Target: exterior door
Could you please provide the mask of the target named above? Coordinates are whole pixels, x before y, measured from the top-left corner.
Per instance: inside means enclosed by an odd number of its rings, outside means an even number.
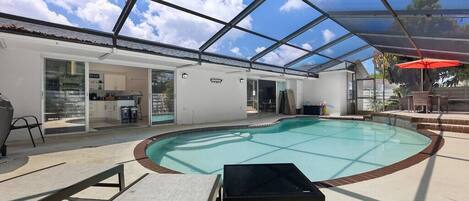
[[[175,119],[174,108],[175,103],[174,94],[174,71],[157,70],[153,69],[151,75],[152,92],[151,96],[152,107],[151,114],[151,124],[154,125],[168,123],[174,123]]]
[[[258,81],[256,80],[247,79],[247,103],[246,112],[249,113],[258,113]]]
[[[45,59],[44,84],[44,126],[45,134],[49,134],[73,132],[85,132],[86,130],[86,66],[85,62],[51,59]]]
[[[258,82],[259,96],[258,101],[259,99],[259,111],[262,112],[271,112],[275,113],[276,111],[276,83],[275,81],[265,80],[259,80]]]
[[[365,78],[361,79],[356,79],[355,83],[356,87],[356,98],[355,96],[356,102],[356,108],[357,114],[368,114],[372,112],[377,111],[376,104],[376,83],[375,79],[371,78]]]

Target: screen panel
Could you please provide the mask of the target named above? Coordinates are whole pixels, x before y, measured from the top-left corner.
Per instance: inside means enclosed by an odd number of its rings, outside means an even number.
[[[153,41],[192,49],[197,49],[218,31],[223,27],[223,25],[173,8],[151,1],[137,1],[137,2],[125,23],[120,34],[131,37]]]
[[[440,37],[445,38],[462,38],[469,39],[469,17],[448,17],[442,16],[438,17],[434,16],[433,17],[421,16],[415,16],[413,17],[399,17],[401,21],[412,36]]]
[[[423,49],[436,50],[445,51],[458,52],[465,53],[469,53],[469,40],[447,39],[427,38],[423,38],[415,37],[413,38],[419,48]]]
[[[386,17],[375,17],[372,16],[368,17],[339,17],[335,18],[337,21],[346,27],[351,31],[355,33],[368,33],[385,34],[400,35],[404,35],[403,31],[399,25],[392,16]]]
[[[297,63],[290,67],[291,68],[293,69],[308,70],[318,65],[323,64],[330,61],[330,59],[315,54]]]
[[[404,0],[388,0],[388,1],[393,9],[397,11],[401,11],[404,10],[408,11],[417,10],[443,10],[464,9],[469,9],[469,4],[464,0],[446,0],[428,1],[424,1]]]
[[[354,36],[350,38],[337,44],[327,49],[320,52],[320,54],[335,58],[339,57],[345,54],[363,46],[367,44],[367,43],[362,40],[358,37]]]
[[[269,0],[260,5],[257,9],[250,14],[250,24],[239,25],[242,27],[275,38],[279,40],[300,28],[321,15],[320,13],[302,1],[280,0]]]
[[[300,49],[296,48],[286,45],[281,45],[281,46],[270,52],[265,55],[258,60],[259,62],[280,66],[282,66],[289,62],[302,56],[308,53]],[[258,51],[260,52],[264,49],[260,49]]]
[[[327,12],[332,11],[361,11],[366,10],[381,11],[385,11],[386,9],[382,3],[378,0],[324,0],[308,0],[312,3],[317,6],[321,9]]]
[[[254,1],[252,0],[248,0],[226,1],[218,1],[196,0],[165,0],[165,1],[199,13],[221,20],[226,22],[230,21],[251,3]],[[248,22],[239,22],[242,24]]]
[[[311,50],[315,49],[344,35],[348,33],[348,31],[330,19],[327,19],[308,30],[290,41],[288,42],[295,45],[306,49]]]
[[[313,72],[317,73],[328,69],[336,66],[342,63],[343,63],[343,62],[335,60],[331,60],[331,61],[324,64],[318,65],[311,69],[309,70],[312,72]]]
[[[375,48],[371,47],[368,48],[351,55],[344,58],[343,59],[343,60],[352,61],[350,62],[361,61],[367,59],[371,57],[377,52]]]
[[[412,57],[419,57],[417,50],[416,50],[412,48],[406,49],[398,48],[382,47],[376,46],[381,52],[386,53],[392,53],[396,54],[401,55]]]
[[[422,50],[422,55],[423,53],[424,57],[440,59],[461,60],[460,61],[465,63],[469,63],[469,54],[459,54],[443,52],[438,52]]]
[[[402,36],[398,35],[394,36],[390,35],[386,36],[387,35],[372,35],[360,34],[361,37],[368,42],[372,44],[390,46],[413,48],[413,45],[412,45],[407,37],[403,35]]]
[[[105,32],[111,32],[125,4],[125,0],[106,1],[23,1],[16,0],[12,1],[0,1],[0,12],[54,23],[76,27],[97,30]]]
[[[264,49],[274,44],[274,41],[269,40],[255,35],[250,33],[245,32],[235,28],[227,32],[223,37],[218,40],[205,51],[209,52],[226,55],[245,59],[249,59],[253,56],[257,54],[259,50]]]

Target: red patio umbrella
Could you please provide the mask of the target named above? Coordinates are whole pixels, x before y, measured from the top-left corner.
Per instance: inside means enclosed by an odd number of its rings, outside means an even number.
[[[424,58],[424,59],[398,64],[396,64],[398,67],[406,69],[421,69],[421,89],[423,92],[423,70],[426,69],[436,69],[441,68],[456,67],[461,65],[460,61],[456,60],[452,60],[432,59]]]

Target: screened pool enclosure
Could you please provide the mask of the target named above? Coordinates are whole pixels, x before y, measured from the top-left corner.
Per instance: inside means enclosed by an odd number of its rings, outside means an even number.
[[[387,52],[412,57],[425,57],[449,59],[456,59],[469,63],[469,4],[462,0],[442,0],[436,1],[414,0],[283,0],[195,1],[171,0],[119,0],[81,1],[77,2],[45,1],[38,0],[33,3],[26,1],[3,1],[0,5],[0,31],[5,32],[36,36],[137,51],[204,62],[215,63],[250,69],[254,69],[306,76],[317,76],[316,73],[344,62],[349,64],[371,58],[374,53]],[[31,12],[32,7],[40,7],[45,9],[44,13]]]

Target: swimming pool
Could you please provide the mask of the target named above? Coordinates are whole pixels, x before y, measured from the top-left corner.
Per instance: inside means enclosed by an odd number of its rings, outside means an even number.
[[[427,147],[431,142],[430,138],[413,131],[383,124],[362,121],[336,120],[323,120],[312,118],[295,118],[281,121],[274,125],[256,128],[224,129],[220,130],[191,132],[164,137],[148,145],[145,152],[151,161],[161,166],[184,173],[222,174],[224,164],[285,163],[293,163],[312,181],[324,181],[354,175],[388,166],[415,155]]]

